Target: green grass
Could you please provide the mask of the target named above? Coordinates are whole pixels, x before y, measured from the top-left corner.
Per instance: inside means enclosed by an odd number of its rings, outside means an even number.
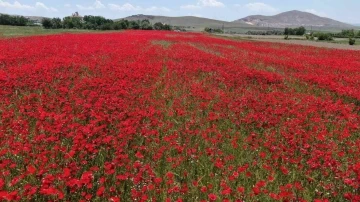
[[[330,41],[331,43],[342,44],[349,44],[349,39],[337,39],[339,40]],[[360,39],[356,39],[356,41],[354,45],[360,45]]]
[[[40,35],[56,34],[63,33],[83,33],[96,32],[100,32],[98,31],[88,30],[68,29],[45,29],[39,26],[34,27],[26,26],[12,26],[0,25],[0,38],[19,37],[23,36]]]

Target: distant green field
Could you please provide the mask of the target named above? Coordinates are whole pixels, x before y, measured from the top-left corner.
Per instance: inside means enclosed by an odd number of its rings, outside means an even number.
[[[29,36],[34,35],[45,35],[49,34],[68,33],[82,33],[95,32],[97,31],[87,30],[67,29],[45,29],[39,26],[34,27],[10,26],[0,25],[0,37],[6,37],[4,38],[13,37]]]
[[[331,43],[342,44],[349,44],[349,40],[347,39],[337,39],[333,41],[331,41]],[[356,41],[354,45],[360,45],[360,39],[356,39]]]
[[[249,31],[267,31],[271,30],[284,31],[284,28],[263,27],[227,27],[225,26],[224,28],[225,32],[233,32],[241,34],[244,34]],[[315,32],[332,33],[336,33],[341,32],[342,29],[340,28],[329,28],[331,27],[317,28],[305,27],[308,33],[309,32]],[[211,27],[214,28],[223,28],[221,27]]]

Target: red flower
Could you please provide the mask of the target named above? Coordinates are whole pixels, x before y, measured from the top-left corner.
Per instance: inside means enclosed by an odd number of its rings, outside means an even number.
[[[202,186],[200,190],[202,190],[200,191],[204,193],[207,192],[207,187],[206,186]]]
[[[1,178],[0,179],[0,190],[2,190],[5,184],[4,180]]]
[[[244,193],[245,192],[245,188],[240,186],[240,187],[237,188],[237,191],[240,193]]]
[[[105,189],[105,187],[101,187],[97,190],[96,195],[100,197],[103,196]]]
[[[26,167],[28,168],[27,169],[28,173],[32,175],[33,174],[36,172],[36,168],[34,166],[30,165]]]
[[[209,200],[211,201],[215,201],[217,198],[217,196],[215,194],[211,193],[208,195]]]
[[[108,200],[111,202],[120,202],[120,198],[118,197],[112,197]]]
[[[170,179],[171,179],[175,176],[174,175],[172,172],[168,172],[167,174],[166,172],[166,177]]]
[[[63,177],[66,178],[70,176],[71,172],[72,171],[68,168],[64,168],[63,171]]]
[[[137,158],[142,159],[145,157],[141,154],[142,153],[138,151],[135,155]]]
[[[221,194],[224,195],[230,195],[232,190],[230,189],[232,188],[226,188],[222,190]]]

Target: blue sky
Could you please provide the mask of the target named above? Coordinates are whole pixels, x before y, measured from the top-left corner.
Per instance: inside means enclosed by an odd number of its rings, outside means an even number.
[[[189,15],[231,21],[250,15],[256,14],[271,15],[290,10],[296,10],[307,11],[321,16],[328,17],[345,22],[352,23],[360,23],[360,0],[344,0],[340,1],[330,0],[303,0],[299,1],[269,0],[187,0],[177,1],[155,0],[151,1],[145,0],[67,0],[63,1],[43,0],[0,0],[0,13],[43,16],[52,17],[62,17],[70,15],[76,11],[83,15],[101,15],[108,18],[114,19],[124,17],[135,14],[144,14],[174,16],[187,16]]]

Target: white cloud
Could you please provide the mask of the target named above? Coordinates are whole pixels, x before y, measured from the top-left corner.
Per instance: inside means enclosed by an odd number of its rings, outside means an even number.
[[[168,8],[164,7],[158,7],[154,6],[146,8],[143,8],[139,6],[135,6],[129,3],[126,3],[122,5],[112,4],[108,4],[108,6],[111,10],[118,11],[133,11],[150,12],[154,12],[158,11],[163,12],[168,12],[172,11]]]
[[[274,13],[278,11],[277,9],[271,6],[264,3],[258,2],[254,2],[256,3],[249,3],[244,6],[247,9],[252,12],[256,12],[269,13]]]
[[[69,8],[71,7],[71,4],[65,4],[64,7]]]
[[[189,16],[200,17],[204,17],[200,14],[196,13],[190,13],[186,14]]]
[[[33,6],[22,4],[17,1],[16,0],[13,4],[5,1],[0,0],[0,7],[9,9],[13,9],[28,10],[33,10],[36,8]]]
[[[224,3],[221,2],[216,0],[198,0],[197,4],[191,4],[180,6],[181,9],[186,9],[191,10],[200,9],[204,7],[225,7]]]
[[[35,7],[38,8],[43,9],[47,11],[57,12],[58,10],[52,7],[47,7],[44,3],[38,2],[36,2]]]
[[[94,7],[97,9],[104,8],[107,7],[103,4],[102,4],[100,0],[96,0],[94,4]]]
[[[325,17],[328,15],[326,13],[319,11],[318,11],[314,9],[307,9],[304,11],[320,16]]]
[[[133,5],[129,3],[125,3],[124,5],[110,4],[108,4],[108,5],[111,10],[124,11],[137,11],[141,10],[141,7],[137,6],[133,6]]]
[[[90,6],[77,5],[75,6],[81,10],[93,10],[106,8],[106,6],[99,0],[95,0],[95,2]]]
[[[143,10],[150,12],[160,11],[164,12],[168,12],[172,11],[168,8],[164,7],[160,7],[152,6],[153,7],[146,8]]]
[[[44,10],[53,12],[57,12],[58,10],[55,8],[46,6],[44,3],[40,2],[36,2],[34,6],[23,4],[19,3],[21,2],[16,1],[13,3],[8,2],[6,1],[0,0],[0,7],[3,8],[7,9],[24,10],[29,11]]]
[[[225,6],[222,2],[215,0],[199,0],[198,5],[200,4],[201,6],[208,7],[225,7]]]
[[[192,10],[199,9],[202,7],[198,5],[184,5],[179,8],[184,9]]]

